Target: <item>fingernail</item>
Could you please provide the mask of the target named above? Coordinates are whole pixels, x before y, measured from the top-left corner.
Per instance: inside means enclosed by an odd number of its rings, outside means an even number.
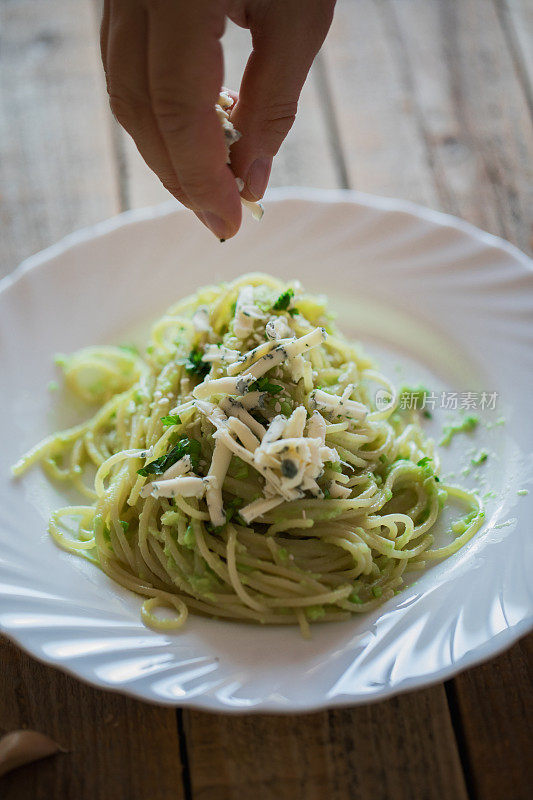
[[[258,200],[262,198],[265,192],[267,186],[271,168],[271,159],[260,158],[254,161],[249,169],[246,181],[247,187],[254,198]]]
[[[228,225],[225,220],[209,211],[202,211],[201,214],[202,219],[208,228],[219,238],[226,238],[228,234]]]

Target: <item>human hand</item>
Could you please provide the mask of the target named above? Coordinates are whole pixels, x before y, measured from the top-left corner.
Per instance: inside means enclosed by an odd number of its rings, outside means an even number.
[[[218,238],[229,238],[238,231],[241,220],[241,203],[234,176],[242,177],[245,184],[241,197],[254,201],[264,196],[273,158],[294,122],[300,92],[314,58],[330,26],[335,0],[150,0],[105,0],[101,32],[101,50],[111,107],[116,118],[134,140],[144,159],[170,193],[195,213]],[[244,73],[239,94],[230,93],[235,101],[229,118],[243,137],[231,148],[231,170],[226,163],[226,149],[215,107],[223,81],[223,56],[221,42],[227,17],[251,31],[253,49]]]

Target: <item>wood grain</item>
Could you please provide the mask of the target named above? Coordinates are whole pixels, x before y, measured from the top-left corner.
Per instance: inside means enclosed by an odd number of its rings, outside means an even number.
[[[364,35],[372,31],[372,45],[384,38],[389,59],[387,68],[396,71],[384,84],[400,92],[406,116],[413,118],[400,129],[400,143],[393,127],[385,125],[389,114],[397,117],[398,109],[390,110],[391,94],[374,101],[373,110],[384,124],[376,157],[378,162],[401,146],[415,159],[416,183],[406,185],[400,169],[395,168],[382,186],[382,178],[356,147],[348,148],[346,158],[350,174],[359,178],[358,188],[394,194],[430,204],[459,215],[529,250],[533,147],[528,109],[530,71],[526,55],[527,30],[531,31],[531,15],[524,3],[482,3],[478,0],[454,2],[388,0],[382,3],[361,3],[355,16],[351,2],[340,3],[325,55],[339,123],[341,141],[346,142],[356,123],[355,112],[344,108],[364,91],[357,80],[361,50],[365,53]],[[495,661],[461,675],[446,687],[470,795],[482,799],[527,797],[531,783],[524,774],[525,750],[531,740],[521,719],[531,703],[531,684],[524,652],[533,641],[531,637]]]
[[[116,213],[119,209],[114,155],[98,54],[93,6],[86,0],[54,0],[45,4],[37,0],[20,0],[1,3],[0,80],[0,275],[12,270],[20,260],[75,229]],[[0,640],[0,733],[20,727],[36,728],[58,741],[69,752],[13,772],[0,781],[0,795],[3,800],[85,800],[146,800],[178,800],[182,795],[181,763],[175,711],[146,706],[123,697],[94,690],[77,681],[30,659],[4,639]]]
[[[244,797],[257,797],[263,800],[311,800],[356,798],[360,800],[410,800],[421,798],[429,800],[461,800],[467,796],[446,704],[441,697],[442,689],[438,687],[399,697],[379,704],[302,716],[283,716],[231,717],[191,712],[187,714],[187,735],[192,794],[195,800],[232,800]]]
[[[114,178],[114,160],[110,144],[108,118],[94,32],[93,8],[89,0],[47,0],[18,0],[0,4],[0,223],[2,230],[0,241],[0,276],[15,268],[20,260],[77,228],[107,217],[117,211],[117,188]]]
[[[514,60],[516,73],[528,102],[530,113],[533,114],[533,4],[528,0],[495,0],[497,10],[511,56]]]
[[[454,680],[451,696],[463,760],[472,797],[482,800],[529,800],[533,785],[533,766],[531,756],[531,745],[533,741],[533,720],[530,712],[533,707],[533,638],[531,634],[501,656],[462,674]]]
[[[15,729],[30,728],[47,734],[67,751],[7,774],[0,782],[1,800],[49,800],[53,799],[100,800],[179,800],[183,797],[178,732],[174,712],[138,702],[114,693],[98,691],[53,669],[41,665],[7,643],[0,641],[0,659],[2,666],[2,689],[0,695],[0,734]]]
[[[528,796],[528,711],[531,706],[531,661],[533,642],[531,636],[497,659],[463,674],[452,682],[374,705],[303,716],[226,716],[159,709],[93,689],[33,661],[2,639],[1,643],[0,732],[25,725],[47,732],[69,752],[15,772],[2,781],[0,791],[7,800],[53,798],[108,800],[191,798],[205,800],[266,799],[447,800],[520,800]],[[303,91],[297,121],[275,162],[271,185],[353,186],[367,191],[403,197],[456,213],[527,248],[530,234],[532,139],[527,107],[531,100],[531,8],[526,0],[339,0],[333,29]],[[94,8],[100,0],[19,0],[1,3],[0,94],[0,275],[12,269],[20,259],[73,229],[131,206],[141,206],[169,198],[107,111],[99,62]],[[248,34],[230,25],[225,37],[227,84],[236,88],[249,47]]]
[[[532,194],[533,135],[523,85],[519,82],[507,39],[494,3],[483,0],[361,0],[355,9],[352,0],[341,1],[324,51],[350,180],[357,189],[403,197],[462,216],[480,227],[510,239],[526,250],[530,245]]]

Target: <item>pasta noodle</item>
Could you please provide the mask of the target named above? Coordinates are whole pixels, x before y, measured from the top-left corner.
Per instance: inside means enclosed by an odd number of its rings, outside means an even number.
[[[87,505],[68,506],[52,513],[48,531],[59,546],[97,564],[109,577],[145,598],[141,616],[146,624],[165,631],[183,626],[189,611],[224,619],[263,623],[297,624],[307,636],[310,622],[340,620],[374,608],[402,589],[404,573],[455,553],[481,526],[484,514],[478,495],[439,482],[439,460],[432,441],[425,436],[417,411],[400,410],[394,386],[333,324],[324,299],[306,294],[297,282],[286,284],[265,274],[249,274],[227,284],[205,288],[175,304],[153,327],[150,342],[143,355],[128,347],[91,347],[61,360],[67,384],[78,396],[99,406],[90,420],[44,439],[13,467],[16,476],[39,462],[52,479],[70,483],[87,497]],[[448,495],[465,506],[465,514],[454,526],[448,543],[435,548],[433,530]],[[377,386],[389,396],[384,408],[373,403]],[[171,610],[171,617],[154,613],[160,606]]]

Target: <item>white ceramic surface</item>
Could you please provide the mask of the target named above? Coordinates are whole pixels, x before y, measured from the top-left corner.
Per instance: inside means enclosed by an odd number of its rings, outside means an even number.
[[[0,424],[0,629],[31,654],[93,684],[155,702],[224,711],[296,711],[375,700],[446,678],[510,645],[531,627],[533,617],[532,552],[533,493],[518,496],[517,490],[532,488],[533,274],[530,259],[511,246],[458,220],[402,202],[347,192],[288,190],[270,193],[263,223],[247,222],[236,239],[220,245],[188,213],[170,205],[128,213],[70,237],[30,259],[0,284],[0,388],[3,407]],[[459,436],[444,454],[444,471],[457,471],[460,482],[475,486],[474,474],[485,476],[482,492],[492,488],[484,529],[461,552],[428,571],[377,612],[342,623],[314,625],[312,642],[302,640],[296,628],[253,627],[190,616],[185,631],[171,635],[146,630],[139,618],[140,598],[116,586],[93,566],[56,548],[45,532],[49,510],[65,502],[59,487],[50,485],[37,468],[17,483],[9,479],[8,466],[45,434],[76,419],[78,414],[60,394],[47,391],[47,383],[57,377],[51,356],[89,344],[132,340],[170,303],[199,286],[252,270],[300,278],[308,288],[329,292],[346,332],[363,338],[397,380],[422,378],[430,388],[498,392],[497,410],[486,413],[474,440]],[[464,476],[460,468],[470,463],[470,449],[484,446],[491,452],[487,465]],[[437,435],[447,414],[439,410],[429,428]],[[493,424],[504,415],[506,424]]]

